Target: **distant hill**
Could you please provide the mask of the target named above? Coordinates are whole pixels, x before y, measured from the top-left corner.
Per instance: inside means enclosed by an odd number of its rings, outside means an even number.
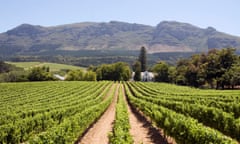
[[[56,55],[60,52],[69,52],[69,53],[77,51],[106,50],[114,51],[125,50],[139,50],[141,46],[145,46],[148,50],[149,53],[168,52],[203,52],[213,48],[234,47],[240,50],[240,37],[230,35],[225,33],[219,32],[215,29],[211,27],[205,29],[194,26],[190,24],[171,21],[166,21],[159,23],[156,27],[145,25],[127,23],[123,22],[112,21],[108,23],[98,23],[88,22],[63,25],[51,27],[46,27],[23,24],[0,35],[0,55],[4,56],[13,55],[30,55],[47,54],[51,53]]]
[[[74,70],[79,69],[86,70],[86,68],[76,66],[61,64],[55,63],[39,62],[7,62],[5,63],[10,64],[20,68],[23,68],[24,70],[28,70],[34,67],[41,67],[46,66],[44,67],[49,67],[51,72],[58,72],[64,70]]]

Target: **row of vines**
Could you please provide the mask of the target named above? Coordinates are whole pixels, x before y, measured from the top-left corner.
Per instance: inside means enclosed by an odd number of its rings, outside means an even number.
[[[139,83],[126,82],[124,84],[127,97],[132,104],[150,118],[155,124],[157,126],[164,129],[164,133],[175,138],[177,143],[200,143],[204,144],[213,143],[233,143],[237,144],[240,139],[240,91],[230,91],[202,90],[186,87],[177,86],[169,84],[157,83],[145,83],[137,82]]]
[[[207,144],[212,143],[220,144],[222,143],[237,144],[240,140],[240,91],[230,91],[203,90],[186,87],[183,87],[169,84],[157,83],[125,82],[116,85],[111,82],[104,81],[100,82],[45,82],[23,83],[4,83],[0,84],[0,144],[11,143],[56,143],[60,144],[77,142],[89,126],[95,122],[104,112],[113,100],[114,95],[118,90],[118,101],[116,107],[116,114],[114,124],[113,131],[110,135],[110,143],[133,143],[133,139],[129,133],[130,126],[128,116],[127,105],[124,99],[124,94],[126,94],[128,101],[136,108],[141,111],[150,118],[155,125],[163,129],[165,134],[174,138],[177,143],[186,143],[190,144],[195,143]]]
[[[102,115],[111,102],[114,94],[107,94],[112,86],[112,82],[40,82],[38,83],[6,83],[0,84],[0,143],[59,143],[57,144],[66,143],[73,143],[77,141],[79,136],[81,136],[88,127]]]
[[[130,130],[129,117],[128,113],[127,104],[125,100],[124,101],[125,95],[124,97],[123,88],[121,84],[120,87],[118,91],[118,101],[116,107],[116,112],[114,124],[113,131],[110,135],[109,137],[110,139],[110,143],[113,144],[131,144],[133,143],[133,139],[131,135],[130,134]]]

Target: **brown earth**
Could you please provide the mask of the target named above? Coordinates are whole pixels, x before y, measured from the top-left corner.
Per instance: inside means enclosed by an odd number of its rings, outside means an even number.
[[[157,128],[153,127],[150,121],[142,114],[137,110],[130,105],[127,101],[124,89],[122,89],[123,91],[124,96],[128,109],[129,117],[129,121],[131,129],[130,130],[130,134],[132,135],[134,142],[134,144],[175,144],[174,140],[173,139],[168,137],[167,140],[164,136],[163,131]],[[115,109],[117,101],[118,95],[119,86],[124,86],[121,84],[114,84],[111,88],[107,95],[107,96],[111,94],[116,86],[117,86],[115,92],[113,101],[108,108],[96,123],[92,125],[92,127],[87,130],[87,131],[79,141],[79,144],[108,144],[109,142],[108,136],[110,132],[112,132],[115,116],[116,109]]]
[[[109,140],[108,139],[108,134],[112,131],[114,119],[115,119],[115,107],[117,102],[118,92],[119,85],[115,84],[114,84],[108,93],[109,96],[113,91],[115,86],[117,85],[117,89],[116,89],[113,101],[108,108],[97,122],[87,131],[85,135],[81,138],[79,143],[82,144],[108,144]]]
[[[129,119],[130,125],[131,126],[130,133],[132,136],[134,140],[134,144],[165,144],[172,143],[172,140],[166,140],[164,137],[163,132],[159,129],[152,126],[151,122],[148,121],[147,118],[146,118],[135,109],[128,104]],[[126,99],[126,97],[125,92],[124,92],[126,103],[128,103]]]

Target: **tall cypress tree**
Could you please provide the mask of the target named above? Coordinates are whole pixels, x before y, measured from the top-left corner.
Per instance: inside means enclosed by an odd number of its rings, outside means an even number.
[[[133,66],[133,69],[135,73],[133,80],[134,78],[134,81],[141,81],[141,63],[138,61],[136,61]]]
[[[147,67],[147,63],[146,60],[147,62],[146,50],[144,46],[142,46],[140,51],[139,60],[140,64],[141,62],[141,70],[142,72],[146,71]]]

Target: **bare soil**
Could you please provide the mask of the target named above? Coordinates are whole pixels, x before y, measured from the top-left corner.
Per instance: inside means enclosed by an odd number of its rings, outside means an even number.
[[[130,125],[131,126],[130,133],[132,136],[134,140],[134,144],[165,144],[172,143],[172,142],[165,139],[162,131],[152,126],[151,122],[148,121],[147,118],[146,118],[134,108],[130,105],[128,104],[129,119]],[[127,104],[126,96],[124,92],[126,102]]]
[[[118,90],[119,86],[118,85],[114,96],[114,97],[113,101],[108,108],[100,118],[85,134],[80,140],[79,144],[107,144],[109,143],[108,134],[112,131],[114,119],[115,119],[115,108],[117,101],[118,94]],[[113,92],[114,88],[116,85],[115,83],[111,88],[108,94],[109,95]]]
[[[160,129],[153,127],[150,121],[141,113],[136,109],[129,104],[126,97],[124,89],[122,89],[123,91],[124,97],[128,108],[130,127],[131,125],[130,133],[132,136],[134,140],[134,144],[176,144],[176,142],[170,137],[164,137],[163,131]],[[115,86],[117,85],[117,89],[116,89],[113,101],[108,108],[96,123],[91,126],[79,140],[79,144],[108,144],[109,142],[108,136],[110,132],[112,132],[114,122],[115,118],[115,113],[116,109],[115,109],[117,101],[118,95],[119,86],[124,86],[121,84],[114,84],[111,88],[107,95],[107,96],[111,94],[113,91]]]

